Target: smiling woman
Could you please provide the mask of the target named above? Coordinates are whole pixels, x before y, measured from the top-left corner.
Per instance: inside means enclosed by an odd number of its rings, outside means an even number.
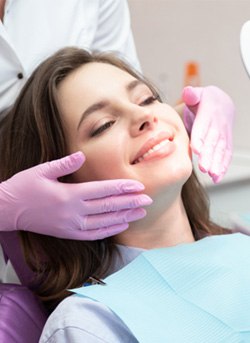
[[[210,221],[207,199],[193,171],[188,136],[180,118],[173,108],[162,102],[155,88],[143,77],[122,61],[111,55],[89,53],[80,49],[66,48],[49,58],[36,69],[24,87],[12,110],[3,128],[1,149],[1,176],[4,180],[24,169],[42,162],[53,160],[79,150],[83,151],[86,157],[86,163],[77,172],[64,178],[63,182],[78,182],[122,178],[136,179],[145,185],[145,191],[153,200],[145,218],[131,224],[128,230],[112,238],[90,242],[78,242],[48,237],[26,232],[21,233],[22,244],[27,261],[35,272],[40,285],[38,293],[42,300],[52,309],[64,298],[70,294],[67,289],[80,286],[92,277],[101,279],[119,269],[136,256],[139,250],[175,246],[181,243],[190,243],[210,235],[224,233],[225,230]],[[76,334],[79,340],[89,339],[93,332],[87,332],[93,324],[95,337],[97,325],[100,330],[100,340],[106,335],[111,335],[115,342],[132,342],[136,341],[126,326],[108,309],[91,301],[75,301],[75,297],[70,297],[72,303],[67,302],[67,316],[75,319],[78,310],[84,329]],[[63,311],[56,312],[51,318],[42,340],[48,341],[52,336],[56,339],[55,333],[65,320]]]
[[[184,171],[184,182],[191,172],[191,163],[189,153],[189,140],[181,119],[171,107],[159,101],[157,94],[141,80],[115,66],[100,61],[89,63],[72,72],[58,87],[57,96],[59,109],[64,125],[67,138],[68,152],[82,150],[86,157],[86,162],[82,168],[73,175],[71,180],[75,182],[123,178],[129,178],[140,180],[145,185],[145,189],[151,196],[158,181],[158,187],[165,186],[168,179],[171,184],[173,177],[180,178],[179,171]],[[157,170],[157,181],[152,182],[151,177]]]

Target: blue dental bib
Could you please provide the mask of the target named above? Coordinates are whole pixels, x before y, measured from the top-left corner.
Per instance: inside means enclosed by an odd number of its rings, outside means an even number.
[[[105,279],[106,286],[96,285],[72,290],[80,296],[87,297],[103,303],[119,316],[128,327],[140,343],[164,342],[177,343],[231,343],[250,342],[250,237],[240,234],[228,234],[230,235],[214,236],[208,237],[194,243],[178,245],[174,247],[150,250],[144,252],[124,268]]]

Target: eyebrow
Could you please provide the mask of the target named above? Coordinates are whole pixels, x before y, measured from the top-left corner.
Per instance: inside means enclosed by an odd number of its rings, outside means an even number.
[[[78,130],[81,124],[88,116],[94,112],[101,110],[109,106],[109,101],[103,100],[102,100],[89,106],[83,113],[78,124],[77,130]],[[125,87],[128,92],[130,92],[135,88],[140,85],[147,85],[141,80],[136,79],[131,82]]]

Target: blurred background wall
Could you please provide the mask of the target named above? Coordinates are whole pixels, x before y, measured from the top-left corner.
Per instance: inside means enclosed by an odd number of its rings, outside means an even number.
[[[188,80],[201,86],[212,85],[217,85],[231,96],[237,108],[237,114],[234,127],[234,154],[232,164],[223,182],[218,186],[214,187],[207,176],[199,175],[208,190],[211,201],[211,207],[214,217],[223,218],[228,217],[228,213],[250,211],[250,79],[245,70],[241,59],[239,42],[240,30],[244,22],[250,19],[250,0],[128,0],[131,14],[132,26],[138,54],[144,74],[149,77],[166,96],[168,102],[173,105],[180,100],[182,89],[186,82],[187,64],[191,62],[198,68],[198,75]]]

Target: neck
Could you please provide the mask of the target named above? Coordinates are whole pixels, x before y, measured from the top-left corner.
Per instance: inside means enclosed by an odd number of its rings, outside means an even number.
[[[189,243],[194,242],[194,239],[189,221],[180,195],[168,204],[167,209],[163,199],[154,200],[154,203],[147,210],[147,216],[141,220],[130,224],[128,229],[115,237],[115,241],[120,244],[148,249],[166,247],[174,246],[183,243]]]
[[[6,0],[0,0],[0,20],[3,21],[4,13],[4,11]]]

